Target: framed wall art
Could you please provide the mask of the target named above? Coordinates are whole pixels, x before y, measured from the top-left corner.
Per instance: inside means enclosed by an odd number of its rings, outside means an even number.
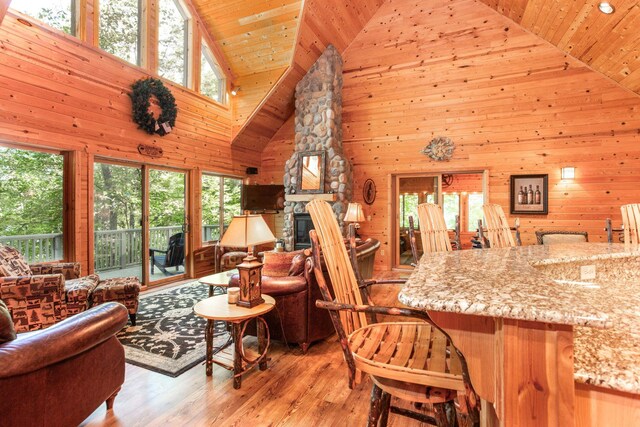
[[[548,174],[540,174],[538,175],[512,175],[510,178],[510,214],[548,214]]]

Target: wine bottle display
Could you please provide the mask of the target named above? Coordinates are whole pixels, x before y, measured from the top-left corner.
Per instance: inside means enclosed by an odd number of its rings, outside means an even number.
[[[523,188],[524,187],[520,186],[520,189],[518,193],[517,198],[518,204],[524,204],[525,197],[524,196]]]

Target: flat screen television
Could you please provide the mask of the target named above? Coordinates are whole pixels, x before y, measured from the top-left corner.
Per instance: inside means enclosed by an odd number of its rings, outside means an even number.
[[[283,185],[243,185],[242,192],[242,210],[257,211],[269,211],[280,210],[284,208],[284,202],[285,190]]]

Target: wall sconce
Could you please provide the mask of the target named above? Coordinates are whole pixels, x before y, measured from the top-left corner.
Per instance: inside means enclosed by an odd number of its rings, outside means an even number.
[[[575,167],[565,167],[561,168],[561,178],[564,180],[570,179],[574,179],[575,177]]]
[[[239,86],[232,86],[231,93],[232,96],[236,96],[241,89],[241,87]]]

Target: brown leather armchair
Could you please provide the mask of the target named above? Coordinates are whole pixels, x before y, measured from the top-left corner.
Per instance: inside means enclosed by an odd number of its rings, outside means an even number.
[[[315,301],[321,298],[320,291],[309,263],[306,262],[311,252],[296,251],[292,252],[263,252],[262,293],[274,298],[276,302],[276,308],[263,316],[268,325],[270,333],[272,339],[298,344],[305,353],[312,342],[331,336],[334,331],[328,312],[315,306]],[[229,286],[239,286],[238,274],[231,277]],[[248,328],[248,334],[255,334],[255,331]]]
[[[17,339],[0,344],[0,390],[4,390],[0,399],[0,424],[13,426],[26,425],[46,427],[78,425],[104,401],[110,410],[116,395],[124,381],[125,367],[124,348],[114,335],[127,323],[128,310],[119,303],[110,302],[90,309],[43,330],[18,334]]]

